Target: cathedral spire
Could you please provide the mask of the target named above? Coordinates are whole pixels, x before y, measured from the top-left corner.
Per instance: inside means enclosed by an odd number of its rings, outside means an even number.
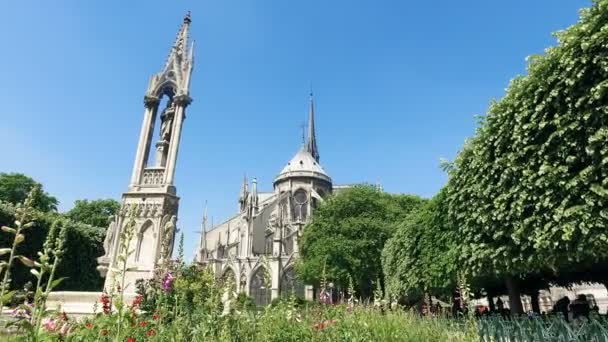
[[[201,262],[205,261],[206,257],[207,250],[206,241],[206,235],[208,220],[207,201],[205,201],[204,213],[203,216],[201,228],[201,234],[199,242],[199,260],[197,261]]]
[[[319,154],[316,141],[316,137],[314,121],[314,107],[313,94],[311,90],[310,97],[310,108],[309,112],[308,135],[308,140],[306,144],[306,149],[314,158],[318,163],[320,158]]]
[[[173,63],[181,64],[182,61],[186,59],[192,61],[193,57],[193,53],[194,43],[191,44],[190,49],[188,46],[189,32],[191,20],[191,13],[189,10],[184,17],[183,22],[177,35],[175,42],[172,47],[166,62],[164,70],[170,68]]]

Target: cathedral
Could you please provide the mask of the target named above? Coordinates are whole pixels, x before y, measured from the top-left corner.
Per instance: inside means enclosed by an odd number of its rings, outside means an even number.
[[[98,259],[98,270],[106,278],[104,288],[108,291],[115,288],[120,270],[124,266],[125,291],[134,291],[134,284],[139,279],[150,279],[164,261],[171,257],[175,238],[179,201],[174,181],[182,127],[186,116],[186,109],[192,101],[190,94],[190,83],[194,62],[194,45],[189,43],[190,13],[185,17],[163,68],[151,78],[144,99],[144,114],[129,187],[123,195],[121,208],[113,218],[107,231],[104,243],[105,254]],[[256,178],[250,183],[245,177],[238,196],[239,211],[230,219],[214,227],[208,227],[205,217],[199,244],[195,253],[195,262],[211,267],[219,279],[231,280],[237,292],[249,294],[259,306],[267,304],[273,299],[293,294],[308,298],[312,297],[312,287],[306,287],[296,277],[294,267],[298,254],[298,245],[304,226],[309,222],[311,214],[329,193],[336,190],[330,177],[321,165],[316,135],[314,105],[311,93],[307,137],[306,141],[274,179],[272,192],[259,192]]]
[[[259,192],[256,178],[250,183],[246,177],[243,181],[238,199],[239,211],[228,220],[207,230],[207,220],[205,215],[201,237],[195,256],[196,262],[211,266],[218,277],[233,282],[238,293],[243,292],[251,296],[259,306],[267,304],[272,299],[293,294],[300,297],[312,298],[312,288],[304,286],[297,278],[294,271],[294,264],[298,256],[298,243],[304,227],[309,221],[312,212],[333,189],[332,180],[321,165],[315,130],[315,118],[313,98],[311,93],[307,140],[274,179],[272,192]]]

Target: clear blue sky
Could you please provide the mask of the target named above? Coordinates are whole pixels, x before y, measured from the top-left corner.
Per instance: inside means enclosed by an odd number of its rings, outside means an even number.
[[[59,198],[61,211],[70,209],[76,199],[117,198],[127,189],[143,113],[142,99],[150,76],[160,70],[186,10],[192,10],[192,36],[197,42],[195,67],[191,92],[194,101],[189,108],[182,137],[176,180],[180,203],[179,227],[186,233],[186,252],[191,255],[196,242],[205,199],[216,222],[235,213],[242,174],[258,177],[262,190],[270,190],[273,178],[298,149],[301,141],[300,125],[307,118],[309,84],[314,86],[321,163],[337,183],[382,182],[386,191],[433,196],[447,179],[439,168],[439,158],[453,159],[466,138],[474,134],[476,116],[484,113],[491,99],[501,97],[511,77],[525,72],[526,57],[556,43],[552,33],[576,22],[579,8],[589,6],[589,1],[546,0],[384,1],[320,0],[300,1],[232,0],[186,1],[111,1],[4,1],[0,7],[0,29],[3,47],[0,56],[0,73],[3,84],[0,93],[0,172],[23,172],[43,183],[47,191]]]

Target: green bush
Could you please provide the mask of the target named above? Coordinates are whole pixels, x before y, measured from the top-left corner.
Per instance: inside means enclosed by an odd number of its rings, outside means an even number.
[[[104,228],[93,227],[69,220],[64,220],[68,226],[67,232],[66,253],[58,268],[61,276],[66,278],[55,290],[88,291],[102,290],[103,280],[96,270],[97,264],[96,258],[103,254],[103,240],[105,232]],[[52,222],[61,215],[51,212],[34,212],[34,219],[35,225],[25,232],[25,240],[18,248],[19,253],[31,259],[37,259],[37,253],[41,248]],[[30,273],[30,269],[20,263],[16,263],[11,271],[12,275],[11,288],[20,289],[24,287],[26,283],[34,281],[34,276]],[[13,205],[6,203],[0,203],[0,226],[13,226],[15,210]],[[0,246],[3,247],[12,245],[12,235],[0,233]]]

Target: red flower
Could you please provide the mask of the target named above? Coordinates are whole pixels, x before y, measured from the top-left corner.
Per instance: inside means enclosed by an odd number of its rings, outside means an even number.
[[[128,337],[126,341],[127,342],[136,342],[135,338],[131,337]]]
[[[109,314],[111,310],[110,297],[104,292],[103,294],[102,292],[101,300],[100,298],[102,305],[104,314]]]
[[[142,321],[141,323],[140,321],[140,326],[142,327],[146,327],[147,323],[146,321]]]
[[[91,322],[87,322],[85,326],[86,326],[87,329],[91,329],[93,328],[93,324]]]
[[[151,329],[147,331],[146,335],[149,337],[154,336],[156,333],[154,329]]]
[[[319,331],[324,329],[325,327],[326,326],[322,323],[318,323],[313,326],[314,329]]]
[[[138,295],[134,300],[132,304],[132,308],[138,308],[141,303],[143,299],[143,297],[142,295]]]
[[[108,331],[105,329],[104,328],[101,332],[101,335],[104,336],[108,335]]]
[[[153,319],[155,320],[159,319],[159,317],[158,313],[154,313],[153,315]]]

